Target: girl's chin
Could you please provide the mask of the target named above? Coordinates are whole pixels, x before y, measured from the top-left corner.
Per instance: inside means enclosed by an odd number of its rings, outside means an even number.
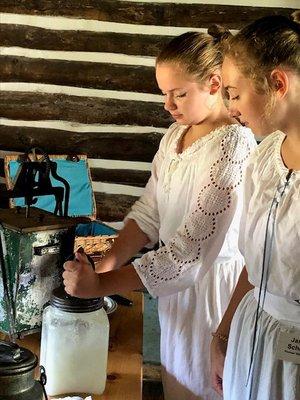
[[[185,125],[189,124],[189,122],[182,116],[180,116],[175,118],[173,117],[176,122],[180,124]]]

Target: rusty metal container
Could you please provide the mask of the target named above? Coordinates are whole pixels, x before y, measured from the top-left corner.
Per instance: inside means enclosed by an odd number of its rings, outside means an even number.
[[[53,289],[62,283],[63,261],[73,252],[75,232],[75,226],[79,221],[75,219],[60,217],[46,211],[32,207],[28,219],[25,215],[25,208],[17,208],[10,209],[0,209],[0,234],[1,238],[0,255],[0,331],[14,337],[37,331],[41,326],[43,306],[49,301]]]

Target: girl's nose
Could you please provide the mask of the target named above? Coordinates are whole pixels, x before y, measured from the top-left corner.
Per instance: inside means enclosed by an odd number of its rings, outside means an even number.
[[[177,108],[175,103],[172,97],[170,96],[166,96],[165,99],[164,109],[167,111],[169,111],[173,110]]]
[[[229,103],[228,108],[228,113],[230,117],[235,118],[239,118],[239,117],[241,114],[238,110]]]

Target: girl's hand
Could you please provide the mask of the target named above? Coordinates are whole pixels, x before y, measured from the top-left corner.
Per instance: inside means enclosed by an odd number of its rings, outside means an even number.
[[[227,342],[217,337],[213,337],[211,344],[211,380],[212,386],[215,391],[222,396],[223,394],[223,371],[227,346]]]
[[[64,265],[63,281],[65,286],[65,290],[69,295],[81,298],[95,298],[101,296],[101,291],[100,278],[98,274],[94,271],[92,266],[89,261],[85,253],[77,252],[75,254],[75,260],[65,262]]]

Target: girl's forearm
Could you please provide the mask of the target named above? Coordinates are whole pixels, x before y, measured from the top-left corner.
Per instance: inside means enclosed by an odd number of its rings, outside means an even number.
[[[134,220],[129,219],[123,229],[119,233],[117,238],[116,238],[112,247],[109,251],[107,251],[104,257],[100,262],[96,263],[96,272],[100,273],[110,271],[118,268],[124,265],[146,245],[149,241],[148,236],[142,231]]]
[[[101,296],[106,296],[114,294],[119,294],[126,293],[133,290],[144,289],[144,286],[138,275],[135,270],[132,264],[129,264],[118,270],[102,273],[97,276],[100,282],[101,293],[98,294]]]

